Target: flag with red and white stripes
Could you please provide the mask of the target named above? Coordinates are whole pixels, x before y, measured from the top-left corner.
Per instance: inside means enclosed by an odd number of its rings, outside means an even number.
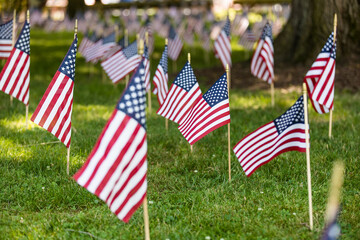
[[[0,25],[0,59],[6,59],[9,57],[13,47],[12,46],[12,38],[13,24],[13,20],[12,20]]]
[[[209,133],[222,126],[230,123],[230,114],[228,93],[227,77],[225,73],[223,76],[219,78],[211,88],[197,101],[188,114],[186,119],[180,124],[178,128],[187,141],[192,145],[203,137]]]
[[[181,40],[175,30],[171,25],[169,29],[168,40],[168,55],[171,60],[176,61],[182,49],[183,45],[182,41]]]
[[[84,55],[86,62],[89,62],[94,63],[94,64],[98,62],[100,58],[99,59],[99,54],[98,50],[100,49],[103,44],[103,39],[98,39],[94,44],[87,48],[84,54]]]
[[[231,57],[231,53],[230,36],[230,21],[228,17],[227,16],[226,22],[218,37],[217,38],[214,43],[214,47],[215,55],[217,55],[220,59],[225,70],[228,63],[229,67],[232,65]]]
[[[313,107],[316,112],[321,114],[329,112],[330,109],[333,109],[334,93],[335,66],[336,52],[336,41],[334,44],[334,37],[332,32],[326,43],[315,61],[312,65],[310,69],[305,76],[304,81],[306,83],[309,96],[312,103]]]
[[[153,86],[154,84],[153,93],[158,96],[157,97],[160,106],[162,105],[165,99],[168,92],[168,60],[167,56],[168,56],[167,50],[168,52],[168,47],[166,44],[159,63],[153,79]]]
[[[251,62],[251,73],[255,76],[271,84],[274,79],[274,63],[273,52],[274,52],[272,40],[272,28],[270,24],[266,23],[261,36],[259,40]]]
[[[47,130],[55,136],[69,148],[71,140],[71,121],[73,102],[73,95],[76,57],[77,45],[77,35],[74,40],[57,71],[45,93],[31,118],[32,121]]]
[[[189,62],[187,62],[174,81],[170,88],[169,92],[166,97],[163,103],[157,112],[160,115],[177,123],[181,124],[185,120],[187,115],[195,103],[201,99],[202,95],[200,88]]]
[[[304,110],[304,103],[303,96],[301,96],[292,107],[291,107],[283,114],[281,116],[259,128],[246,136],[235,145],[233,149],[245,173],[248,177],[257,169],[282,153],[290,151],[306,152],[305,135]]]
[[[147,189],[147,150],[145,109],[146,97],[144,78],[145,74],[144,64],[141,62],[123,94],[87,160],[80,170],[73,177],[77,183],[106,202],[112,212],[122,221],[128,222],[132,215],[142,203],[146,195]]]
[[[0,89],[4,92],[16,98],[22,102],[26,105],[30,104],[29,103],[30,65],[30,25],[26,20],[25,22],[18,39],[14,46],[8,59],[0,74]]]
[[[91,36],[90,37],[89,33],[86,33],[83,38],[79,46],[78,51],[80,54],[84,56],[84,54],[87,48],[92,46],[95,43],[91,40],[94,36],[95,35]]]
[[[103,39],[102,44],[99,48],[96,54],[96,58],[99,59],[104,59],[104,57],[111,49],[117,45],[116,41],[115,40],[115,31],[104,38]]]
[[[150,89],[151,88],[150,83],[150,68],[149,53],[147,45],[144,45],[144,51],[143,58],[145,69],[145,83],[146,91],[148,92]]]
[[[101,65],[108,76],[112,81],[114,83],[116,83],[123,79],[125,76],[134,71],[137,66],[138,66],[141,59],[140,55],[138,55],[137,50],[137,42],[135,41],[127,47],[118,52],[101,63]]]

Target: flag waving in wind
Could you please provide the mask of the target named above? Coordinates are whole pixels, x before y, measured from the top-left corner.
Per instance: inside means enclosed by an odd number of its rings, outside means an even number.
[[[30,104],[29,103],[29,95],[30,73],[30,25],[26,20],[25,22],[18,39],[14,46],[8,59],[0,74],[0,89],[4,92],[16,98],[22,102],[26,105]]]
[[[326,43],[315,61],[312,65],[310,69],[305,76],[304,81],[306,83],[309,96],[311,100],[313,107],[317,113],[323,114],[329,112],[330,109],[333,109],[334,91],[335,68],[336,48],[336,42],[334,45],[334,36],[332,32]]]
[[[73,95],[76,57],[77,45],[77,35],[74,40],[55,75],[30,120],[52,133],[55,136],[69,148],[71,140],[71,119],[73,103]]]
[[[246,136],[236,144],[233,149],[246,175],[249,177],[256,169],[270,161],[277,156],[284,152],[293,151],[306,152],[305,137],[304,108],[304,103],[303,96],[301,96],[292,107],[279,117],[254,131]]]
[[[147,182],[146,178],[147,172],[147,151],[145,109],[146,96],[144,79],[145,77],[145,71],[143,62],[141,62],[118,103],[116,107],[87,160],[80,170],[73,176],[77,183],[106,202],[112,212],[120,219],[125,222],[128,222],[132,215],[141,204],[146,195],[147,189]]]
[[[162,54],[162,56],[159,63],[153,79],[154,88],[153,89],[153,93],[157,95],[158,101],[160,106],[162,105],[165,99],[168,92],[168,63],[167,52],[168,48],[165,44],[165,48]]]
[[[11,20],[1,25],[0,26],[0,59],[7,59],[10,55],[12,48],[12,37],[13,25],[13,20]]]
[[[182,123],[194,104],[201,98],[202,94],[195,76],[189,62],[187,62],[177,77],[174,81],[163,103],[157,112],[158,114],[175,122],[180,124]]]
[[[274,65],[273,52],[274,52],[272,40],[272,28],[270,24],[266,23],[261,36],[259,40],[251,62],[251,73],[255,76],[271,84],[274,79]]]
[[[187,117],[178,127],[180,131],[187,141],[192,145],[203,137],[209,133],[222,126],[230,123],[230,114],[228,94],[227,78],[225,73],[195,104],[192,108]]]
[[[230,67],[232,65],[231,56],[230,34],[230,22],[229,17],[227,17],[225,25],[217,38],[214,43],[214,47],[215,53],[220,59],[225,70],[227,63]]]

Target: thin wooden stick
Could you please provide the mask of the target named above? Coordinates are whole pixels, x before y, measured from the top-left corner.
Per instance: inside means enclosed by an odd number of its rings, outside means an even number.
[[[151,85],[150,83],[150,87],[148,91],[148,111],[151,115],[152,110],[151,95]],[[149,34],[147,30],[145,33],[145,42],[147,47],[149,48]],[[148,51],[149,56],[149,60],[148,58],[149,63],[149,67],[150,69],[151,60],[150,62],[151,58],[149,53]]]
[[[165,128],[167,132],[168,130],[168,120],[169,119],[165,118]]]
[[[67,170],[66,168],[67,175],[69,175],[69,171],[70,161],[70,145],[67,149]]]
[[[187,56],[189,64],[191,63],[191,55],[189,52]],[[190,145],[191,152],[193,152],[193,145]]]
[[[28,119],[29,105],[26,105],[26,112],[25,125],[25,129],[28,129]]]
[[[271,84],[271,106],[274,107],[275,105],[275,101],[274,94],[275,96],[274,89],[274,81],[272,81]]]
[[[330,109],[329,122],[329,138],[332,138],[332,125],[333,111],[334,110]],[[335,44],[336,39],[337,23],[337,15],[335,12],[334,17],[334,32],[333,43]]]
[[[125,29],[124,36],[124,48],[125,48],[127,47],[129,42],[128,35],[128,31],[129,30]],[[126,75],[125,78],[125,86],[127,86],[129,81],[129,75]]]
[[[309,127],[308,120],[308,109],[307,94],[306,85],[307,84],[303,83],[303,88],[304,108],[305,128],[306,153],[307,167],[307,173],[308,189],[309,209],[309,218],[310,230],[313,230],[313,219],[312,200],[311,179],[310,159],[310,151],[309,136],[309,132],[308,125]]]
[[[146,195],[143,201],[144,215],[144,224],[145,236],[145,240],[150,240],[150,236],[149,221],[148,209],[147,202],[147,197]]]
[[[15,37],[16,33],[16,10],[14,10],[13,13],[13,22],[12,37],[12,48],[14,47],[15,43],[16,35]],[[10,93],[10,107],[14,106],[13,105],[13,97]]]
[[[230,123],[228,123],[228,167],[229,177],[229,181],[231,181],[231,154],[230,137]],[[230,73],[229,66],[227,63],[226,67],[226,71],[228,87],[228,97],[230,100],[229,91],[230,77]]]

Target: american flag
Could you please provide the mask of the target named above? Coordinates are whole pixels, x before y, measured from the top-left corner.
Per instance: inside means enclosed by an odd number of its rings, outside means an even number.
[[[13,24],[13,20],[11,20],[1,25],[0,26],[0,59],[7,59],[10,55],[12,48],[12,38]]]
[[[47,130],[55,136],[69,148],[71,140],[71,119],[73,103],[73,95],[76,57],[77,45],[77,36],[76,36],[55,75],[31,118],[32,121]]]
[[[153,93],[158,96],[157,97],[160,106],[162,105],[165,99],[168,92],[168,57],[167,59],[168,48],[165,44],[165,48],[162,54],[162,56],[159,63],[153,79],[153,86],[154,84]]]
[[[80,44],[79,49],[79,53],[81,53],[85,58],[87,53],[87,52],[94,44],[96,40],[96,34],[94,33],[90,36],[88,33],[83,39]]]
[[[304,108],[304,101],[302,95],[284,114],[254,131],[246,136],[235,145],[233,149],[245,173],[248,177],[258,168],[262,165],[270,161],[277,156],[284,152],[293,151],[306,152],[305,137]]]
[[[201,99],[202,94],[195,76],[189,62],[187,62],[176,78],[171,86],[170,90],[165,99],[163,103],[157,112],[160,115],[177,123],[181,124],[185,119],[187,115],[193,106],[197,101]]]
[[[259,40],[251,62],[251,73],[255,76],[271,84],[274,79],[274,64],[273,53],[274,51],[272,41],[272,28],[270,24],[266,23],[261,36]]]
[[[14,46],[8,59],[0,74],[0,89],[6,93],[16,98],[21,101],[26,105],[30,104],[29,103],[29,94],[30,74],[29,76],[30,68],[30,25],[26,20],[25,22],[18,39]]]
[[[240,36],[239,44],[242,45],[245,49],[252,50],[255,42],[256,40],[255,36],[250,27],[249,26],[241,37]]]
[[[183,45],[182,41],[181,40],[178,35],[179,34],[176,34],[175,30],[171,25],[169,29],[168,40],[169,40],[168,45],[168,54],[169,58],[175,61],[178,57],[182,49]]]
[[[77,183],[106,202],[112,212],[120,219],[125,222],[128,222],[132,215],[141,204],[146,195],[147,189],[147,182],[146,178],[147,172],[147,150],[145,108],[146,96],[144,80],[145,76],[145,71],[143,62],[141,62],[136,72],[131,79],[127,88],[124,92],[111,116],[87,160],[80,170],[73,176]]]
[[[315,61],[312,65],[310,69],[305,76],[304,81],[306,83],[308,91],[313,107],[317,113],[323,114],[329,112],[330,109],[333,109],[334,91],[335,68],[336,48],[336,42],[334,45],[333,39],[334,37],[332,32],[326,43]]]
[[[230,21],[228,17],[227,16],[226,22],[218,37],[217,38],[214,43],[214,49],[215,53],[220,59],[225,70],[227,63],[230,67],[232,65],[231,56],[230,34]]]
[[[180,124],[178,128],[187,141],[192,145],[197,141],[209,133],[222,126],[230,123],[230,115],[228,93],[227,78],[225,73],[220,79],[216,81],[214,85],[197,101],[190,111],[185,120]]]
[[[144,47],[144,51],[143,58],[145,69],[145,83],[146,91],[148,92],[150,89],[150,65],[148,49],[147,45],[145,43]]]
[[[123,79],[124,77],[130,73],[135,70],[142,58],[138,55],[137,50],[137,42],[135,41],[127,47],[122,50],[118,52],[101,63],[101,65],[113,83],[116,83]]]
[[[118,44],[115,41],[115,31],[104,38],[103,39],[102,45],[99,48],[97,52],[97,58],[99,59],[103,59],[110,50]]]
[[[103,39],[101,38],[102,39],[98,39],[92,46],[88,47],[86,51],[84,56],[86,60],[86,62],[90,62],[95,64],[96,63],[100,60],[99,55],[98,49],[99,50],[103,44]]]

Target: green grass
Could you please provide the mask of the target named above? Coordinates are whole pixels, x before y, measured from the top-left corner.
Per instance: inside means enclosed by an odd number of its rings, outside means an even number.
[[[342,196],[342,210],[340,218],[343,239],[357,239],[360,235],[360,222],[359,209],[360,197],[359,150],[360,95],[336,91],[333,131],[334,139],[328,139],[328,115],[320,116],[310,109],[312,187],[314,214],[314,232],[308,229],[308,203],[305,154],[294,152],[285,153],[258,169],[250,178],[246,177],[234,154],[232,154],[232,182],[228,183],[227,148],[227,127],[221,127],[196,143],[192,155],[188,144],[178,131],[175,124],[170,123],[168,133],[164,128],[164,119],[156,115],[157,101],[153,96],[153,112],[148,117],[148,193],[151,239],[204,239],[208,236],[214,239],[318,239],[324,224],[324,218],[332,166],[335,160],[344,160],[346,171]],[[127,225],[114,216],[104,203],[81,187],[66,174],[66,148],[62,143],[44,144],[58,140],[53,135],[31,123],[28,130],[24,130],[25,106],[15,99],[13,106],[9,107],[9,96],[0,92],[0,239],[91,239],[90,234],[102,239],[143,239],[143,211],[140,207]],[[80,56],[77,60],[72,125],[71,158],[70,175],[74,174],[86,160],[124,88],[123,82],[114,87],[108,78],[103,82],[99,65],[91,69]],[[284,93],[276,90],[276,106],[271,109],[269,91],[231,90],[231,146],[251,131],[277,117],[293,104],[301,93],[300,88],[295,91]],[[30,115],[34,111],[72,41],[72,33],[46,33],[32,29],[31,52],[31,70]],[[192,48],[194,68],[205,68],[207,64],[203,60],[203,52],[196,46]],[[152,68],[156,68],[163,46],[163,40],[158,40],[156,46]],[[234,53],[236,59],[241,60],[245,53],[238,49]],[[182,54],[178,66],[179,70],[186,59],[186,54]],[[210,66],[219,66],[220,62],[211,57]],[[234,81],[240,81],[241,76],[233,76]],[[204,81],[200,86],[205,92]],[[341,82],[341,75],[336,79]]]

